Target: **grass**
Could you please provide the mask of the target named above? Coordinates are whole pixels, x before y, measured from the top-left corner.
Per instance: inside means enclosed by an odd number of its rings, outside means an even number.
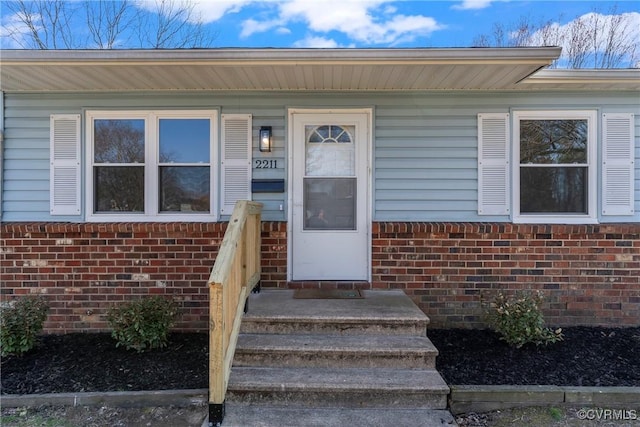
[[[606,426],[625,427],[640,426],[640,419],[615,420],[595,419],[585,419],[579,415],[583,408],[570,406],[563,406],[559,407],[551,406],[538,407],[514,408],[478,414],[474,418],[473,416],[466,422],[459,423],[462,427],[468,427],[484,426],[499,427],[525,426],[530,427],[601,427]]]
[[[7,427],[73,427],[73,425],[63,418],[60,418],[56,416],[44,416],[39,413],[37,409],[25,408],[15,408],[12,412],[16,412],[7,415],[3,414],[0,418],[0,426]]]

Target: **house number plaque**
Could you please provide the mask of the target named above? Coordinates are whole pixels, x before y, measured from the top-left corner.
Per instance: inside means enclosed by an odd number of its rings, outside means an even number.
[[[277,160],[273,159],[266,160],[262,159],[259,159],[255,160],[255,168],[258,169],[276,169],[277,167]]]

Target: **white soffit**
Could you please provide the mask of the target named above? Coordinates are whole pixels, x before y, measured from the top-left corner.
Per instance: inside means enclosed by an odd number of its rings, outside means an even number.
[[[539,48],[370,49],[201,49],[165,50],[4,50],[0,57],[0,90],[8,92],[80,92],[125,91],[362,91],[466,90],[538,90],[558,87],[583,89],[578,78],[567,76],[553,80],[551,76],[559,70],[539,71],[534,78],[530,76],[548,65],[560,55],[560,47]],[[584,88],[594,89],[594,81],[604,89],[620,87],[629,88],[629,75],[610,83],[606,76],[602,78],[592,77]],[[635,84],[637,88],[638,76],[635,72]]]

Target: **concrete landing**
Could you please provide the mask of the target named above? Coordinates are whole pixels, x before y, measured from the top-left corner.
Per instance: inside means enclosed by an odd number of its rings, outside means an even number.
[[[264,290],[258,294],[250,295],[248,303],[248,313],[242,318],[241,333],[322,333],[359,334],[414,335],[424,336],[430,319],[400,290],[379,291],[375,290],[363,290],[363,299],[293,299],[293,290]]]
[[[298,320],[316,319],[320,320],[335,319],[363,320],[370,321],[372,316],[379,319],[390,320],[428,322],[428,318],[406,295],[402,290],[363,290],[364,299],[293,299],[294,290],[285,290],[263,289],[260,293],[249,296],[249,311],[242,321],[250,319],[270,318]]]

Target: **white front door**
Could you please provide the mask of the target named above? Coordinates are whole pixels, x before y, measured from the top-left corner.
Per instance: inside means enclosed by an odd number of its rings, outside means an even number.
[[[368,163],[370,140],[370,111],[356,112],[295,112],[290,115],[291,185],[291,204],[289,254],[290,280],[369,280],[370,227],[368,197],[369,190]]]

